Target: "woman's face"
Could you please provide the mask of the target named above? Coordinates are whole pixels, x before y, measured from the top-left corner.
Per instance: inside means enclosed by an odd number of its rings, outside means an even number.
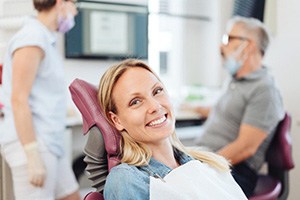
[[[120,78],[117,82],[113,90],[112,94],[117,110],[117,114],[110,112],[110,116],[116,127],[120,131],[125,129],[128,134],[137,141],[147,144],[155,144],[160,142],[169,137],[175,131],[175,121],[169,97],[162,83],[152,73],[145,69],[138,67],[133,68],[129,68]]]

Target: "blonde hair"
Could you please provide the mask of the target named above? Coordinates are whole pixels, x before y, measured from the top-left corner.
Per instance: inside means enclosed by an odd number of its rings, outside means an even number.
[[[112,95],[114,87],[120,77],[124,74],[126,70],[130,68],[139,67],[149,71],[161,82],[159,78],[151,68],[146,64],[142,61],[134,59],[127,59],[109,68],[103,75],[100,81],[98,93],[98,98],[100,106],[104,112],[107,119],[110,124],[114,125],[109,115],[110,111],[116,114],[119,112],[116,106]],[[121,152],[120,151],[121,162],[126,163],[131,165],[140,166],[147,165],[149,161],[152,156],[151,150],[146,145],[141,142],[135,141],[124,129],[121,133],[121,142],[120,146]],[[210,152],[199,151],[194,149],[189,149],[185,148],[176,135],[175,131],[169,139],[173,147],[180,151],[185,153],[196,159],[204,162],[222,171],[229,171],[229,165],[227,161],[222,157]]]

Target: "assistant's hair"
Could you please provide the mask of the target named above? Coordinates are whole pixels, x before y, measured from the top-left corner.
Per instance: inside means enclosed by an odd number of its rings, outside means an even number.
[[[234,25],[237,25],[241,27],[244,31],[244,37],[250,36],[251,38],[255,40],[256,44],[257,44],[262,56],[264,56],[270,42],[270,36],[269,31],[265,25],[260,21],[257,19],[253,18],[249,18],[238,16],[236,16],[229,20],[229,21],[227,25],[227,31],[230,31]]]
[[[33,4],[35,9],[40,12],[41,11],[46,11],[50,9],[56,4],[56,0],[33,0]]]
[[[104,111],[106,117],[110,124],[114,125],[109,115],[110,111],[116,114],[119,112],[115,104],[112,93],[115,85],[121,76],[130,68],[135,68],[137,67],[145,69],[151,73],[160,81],[159,77],[155,73],[149,66],[142,61],[134,59],[127,59],[109,68],[103,75],[100,81],[98,93],[98,98],[101,109]],[[121,152],[121,162],[137,166],[142,166],[148,164],[152,154],[150,150],[146,145],[141,142],[135,141],[124,129],[121,133],[121,142],[120,146]],[[212,166],[222,171],[225,171],[229,170],[229,165],[227,161],[223,158],[213,153],[206,152],[194,150],[187,150],[179,140],[174,132],[170,138],[170,141],[173,147],[197,159],[207,163]]]

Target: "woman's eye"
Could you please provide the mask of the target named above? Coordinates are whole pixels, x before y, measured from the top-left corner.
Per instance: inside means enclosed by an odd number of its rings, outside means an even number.
[[[154,95],[161,93],[163,90],[163,88],[161,87],[157,88],[154,90]]]
[[[138,99],[133,99],[130,103],[129,105],[131,106],[139,104],[141,101]]]

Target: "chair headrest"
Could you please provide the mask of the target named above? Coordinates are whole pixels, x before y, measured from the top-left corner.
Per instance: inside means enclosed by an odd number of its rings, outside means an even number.
[[[292,157],[292,144],[290,132],[291,123],[291,119],[290,114],[286,113],[283,119],[278,125],[273,139],[268,150],[267,159],[269,164],[278,168],[282,168],[288,170],[292,169],[294,167],[294,163]]]
[[[98,127],[103,137],[105,144],[105,146],[108,156],[116,156],[119,154],[120,134],[117,129],[110,124],[106,119],[104,114],[99,105],[97,97],[97,87],[83,80],[76,79],[70,84],[69,88],[73,101],[81,113],[83,121],[83,133],[85,134],[94,126]]]

